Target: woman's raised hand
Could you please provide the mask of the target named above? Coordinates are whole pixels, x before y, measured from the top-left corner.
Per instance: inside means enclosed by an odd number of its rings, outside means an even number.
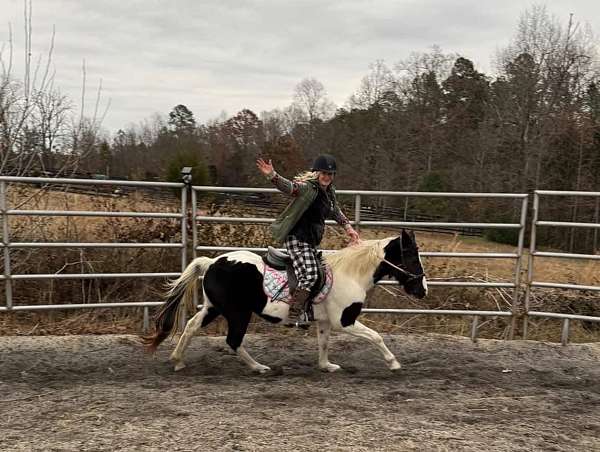
[[[256,162],[257,168],[266,176],[270,175],[274,170],[272,163],[270,159],[267,162],[261,158],[258,158]]]

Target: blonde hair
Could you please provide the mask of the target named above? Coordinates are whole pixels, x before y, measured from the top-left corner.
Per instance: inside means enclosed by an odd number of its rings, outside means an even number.
[[[342,272],[353,277],[359,277],[370,271],[380,263],[384,257],[384,247],[393,239],[392,237],[379,240],[367,240],[363,241],[358,244],[345,248],[325,256],[326,263],[334,270]]]
[[[317,179],[318,177],[318,171],[305,171],[300,173],[294,177],[294,181],[303,182],[310,180]]]

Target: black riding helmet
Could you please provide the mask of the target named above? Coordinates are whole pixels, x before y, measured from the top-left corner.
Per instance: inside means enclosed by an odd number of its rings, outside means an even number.
[[[337,169],[336,162],[335,158],[331,155],[327,154],[322,154],[317,157],[314,162],[311,169],[313,171],[322,171],[335,173]]]

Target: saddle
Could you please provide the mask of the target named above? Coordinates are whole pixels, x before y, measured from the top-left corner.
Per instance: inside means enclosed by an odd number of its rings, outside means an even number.
[[[298,281],[292,265],[292,260],[288,253],[280,251],[275,248],[269,246],[267,253],[263,258],[263,262],[271,269],[279,273],[285,273],[286,278],[279,278],[279,291],[283,292],[285,287],[285,294],[281,293],[281,297],[274,296],[273,298],[278,298],[285,299],[294,291],[298,284]],[[328,293],[331,286],[331,276],[330,271],[327,271],[322,258],[322,253],[318,252],[317,256],[318,266],[318,278],[315,284],[311,288],[308,301],[317,303],[323,300]],[[267,270],[265,270],[265,292],[270,295],[273,291],[273,287],[267,287],[268,281],[273,278],[267,276]],[[287,278],[287,282],[282,280]]]

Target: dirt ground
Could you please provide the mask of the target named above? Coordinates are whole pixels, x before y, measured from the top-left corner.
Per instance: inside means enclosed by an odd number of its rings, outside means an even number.
[[[224,450],[271,451],[292,450],[373,451],[405,450],[600,451],[600,344],[561,345],[533,342],[479,340],[476,344],[465,338],[436,335],[386,335],[385,340],[404,366],[395,374],[387,369],[376,351],[361,340],[339,335],[332,337],[331,360],[344,368],[334,374],[322,373],[315,366],[317,352],[314,331],[284,335],[248,335],[247,347],[257,360],[274,368],[266,375],[253,374],[228,350],[223,337],[195,337],[187,354],[188,367],[176,374],[167,359],[175,344],[165,343],[154,357],[143,354],[135,336],[0,337],[0,449],[4,451],[113,451],[130,450],[159,451]]]

